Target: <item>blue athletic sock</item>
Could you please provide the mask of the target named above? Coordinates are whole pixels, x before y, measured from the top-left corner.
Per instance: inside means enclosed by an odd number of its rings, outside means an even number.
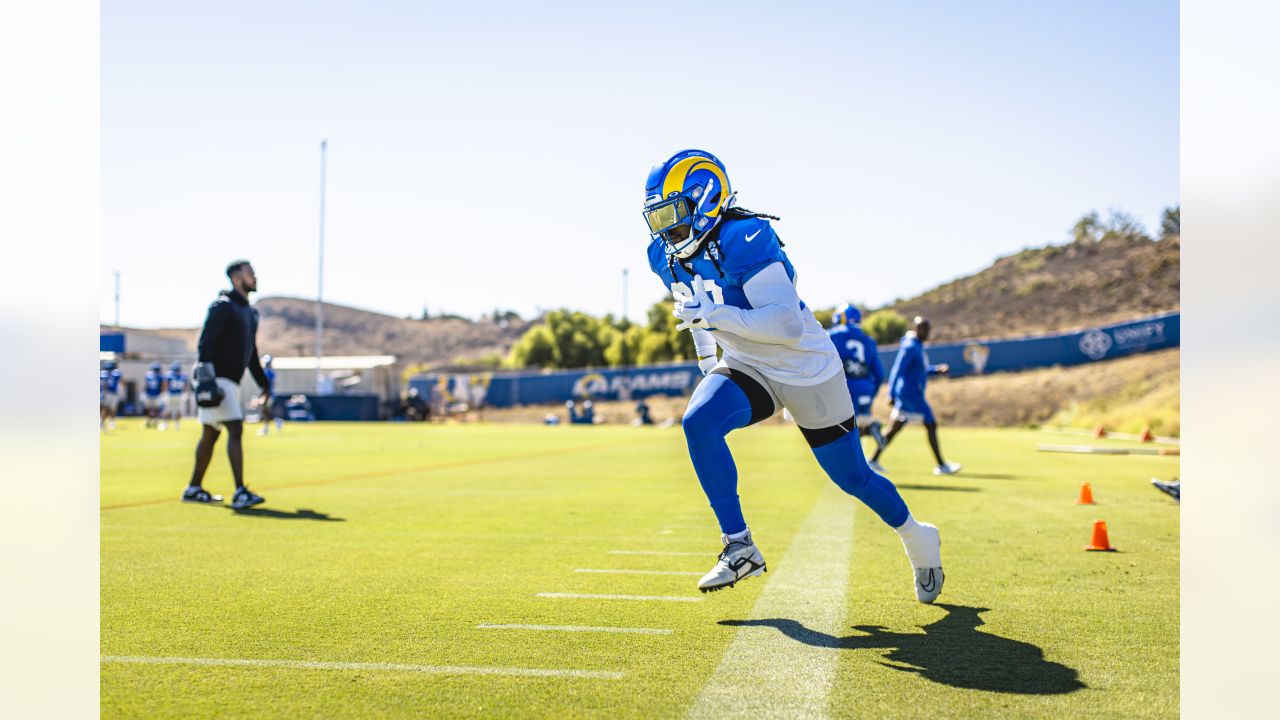
[[[683,426],[691,460],[701,485],[718,520],[722,534],[742,533],[746,526],[736,488],[737,478],[736,466],[724,437],[732,430],[747,426],[751,417],[751,405],[746,395],[738,385],[724,375],[712,374],[704,378],[694,391],[683,419]]]
[[[867,463],[855,430],[834,441],[813,449],[814,454],[822,468],[843,491],[858,498],[876,513],[885,523],[895,528],[901,526],[909,516],[908,508],[891,481],[873,471]]]

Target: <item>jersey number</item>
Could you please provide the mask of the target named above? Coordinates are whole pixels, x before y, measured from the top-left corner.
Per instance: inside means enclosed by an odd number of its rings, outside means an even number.
[[[845,344],[847,349],[853,357],[845,359],[844,363],[845,373],[847,377],[854,378],[866,378],[869,374],[865,356],[866,354],[864,345],[860,340],[850,339]]]
[[[704,288],[708,294],[716,304],[724,304],[723,291],[714,280],[704,280]],[[676,295],[681,295],[687,298],[691,298],[693,294],[692,290],[689,286],[682,282],[676,282],[671,285],[672,292]]]

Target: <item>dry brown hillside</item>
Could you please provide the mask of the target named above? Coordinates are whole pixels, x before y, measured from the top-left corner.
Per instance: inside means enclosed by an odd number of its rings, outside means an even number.
[[[345,306],[326,303],[324,307],[324,352],[328,355],[354,355],[387,354],[396,355],[406,364],[424,363],[434,366],[449,366],[460,360],[478,360],[496,354],[504,355],[530,324],[526,321],[514,318],[499,322],[488,320],[472,321],[452,317],[423,320],[405,319]],[[310,355],[314,350],[315,301],[284,297],[266,297],[254,303],[260,314],[258,344],[261,352],[284,356]],[[194,350],[199,328],[148,330],[153,333],[183,338]]]
[[[997,259],[989,268],[890,306],[909,318],[916,314],[928,315],[934,324],[934,342],[983,337],[994,337],[1056,331],[1117,321],[1145,314],[1179,309],[1180,240],[1177,235],[1158,241],[1137,237],[1111,237],[1099,242],[1080,242],[1027,250]]]

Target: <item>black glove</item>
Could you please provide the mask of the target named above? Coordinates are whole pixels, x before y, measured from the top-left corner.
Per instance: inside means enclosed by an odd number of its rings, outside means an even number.
[[[195,367],[193,374],[196,382],[195,387],[195,394],[196,402],[199,407],[216,407],[221,404],[225,394],[217,384],[213,365],[209,363],[198,363]]]

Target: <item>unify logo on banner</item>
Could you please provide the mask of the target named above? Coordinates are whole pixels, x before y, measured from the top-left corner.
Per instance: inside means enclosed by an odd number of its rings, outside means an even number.
[[[1160,321],[1153,321],[1132,326],[1117,328],[1112,331],[1117,347],[1124,348],[1143,345],[1164,340],[1164,323]]]
[[[573,385],[573,395],[597,397],[622,394],[639,391],[683,391],[692,385],[693,375],[690,370],[674,370],[663,372],[654,372],[631,375],[617,374],[611,378],[599,373],[586,374]]]
[[[1110,349],[1113,342],[1111,336],[1100,330],[1095,329],[1086,332],[1081,338],[1079,342],[1079,347],[1082,353],[1094,360],[1098,360],[1105,356]]]
[[[1082,353],[1094,360],[1102,359],[1111,349],[1113,345],[1120,349],[1128,349],[1165,341],[1164,321],[1152,321],[1129,326],[1115,328],[1108,332],[1098,329],[1090,330],[1084,333],[1079,342],[1079,347]]]

